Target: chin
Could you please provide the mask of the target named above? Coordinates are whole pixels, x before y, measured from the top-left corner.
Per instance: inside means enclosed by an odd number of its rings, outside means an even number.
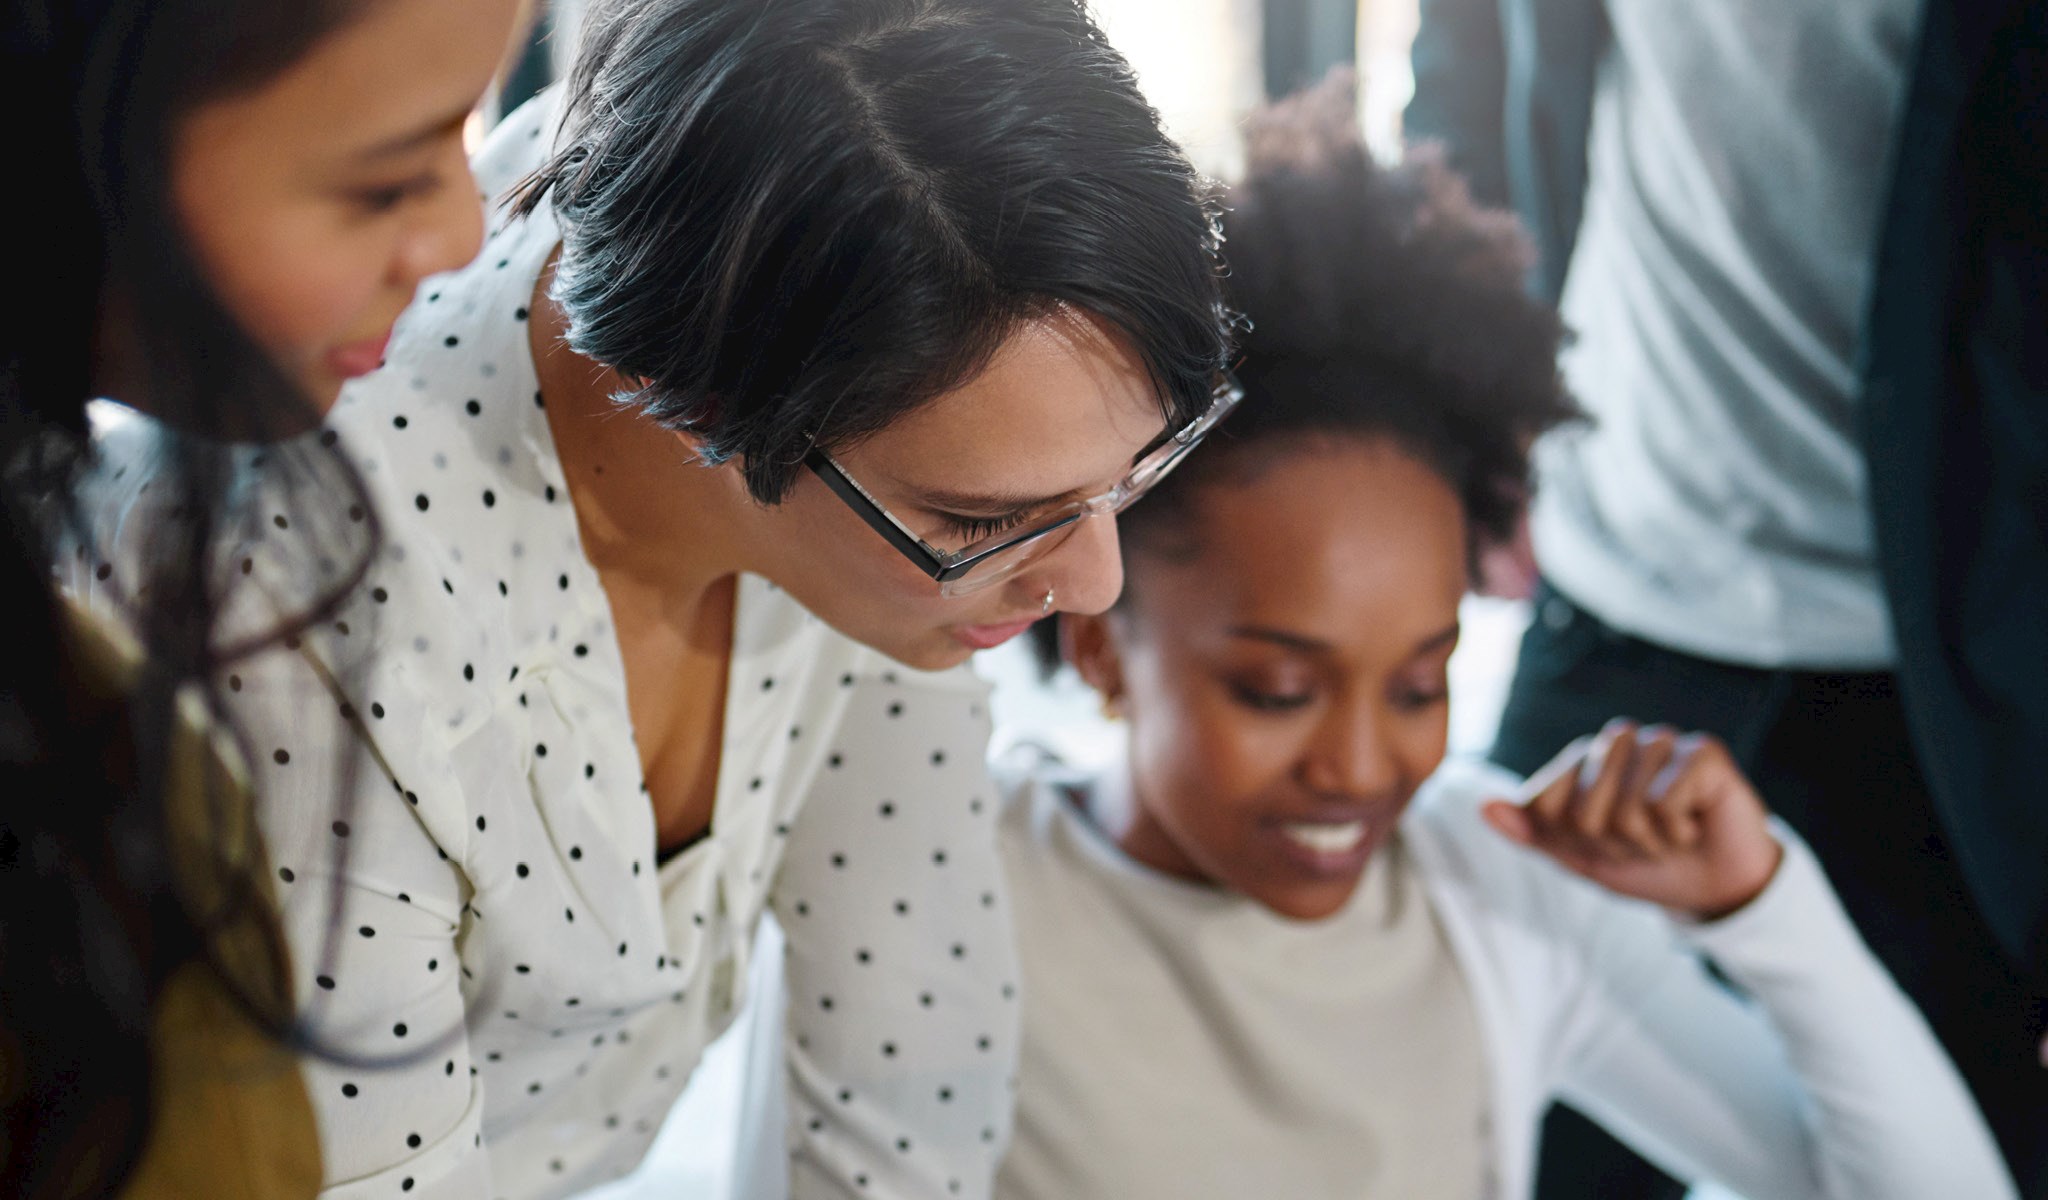
[[[295,381],[309,415],[316,415],[323,418],[335,405],[354,378],[338,374],[322,365],[300,371]]]
[[[807,610],[837,632],[913,670],[936,672],[958,666],[971,656],[972,650],[940,626],[905,627],[919,615],[914,605],[904,605],[892,610],[896,620],[876,619],[880,614],[833,603],[841,598],[828,591],[807,586],[807,581],[784,582],[776,581]]]
[[[862,639],[873,648],[911,669],[928,672],[944,671],[963,664],[971,658],[974,651],[941,629],[931,629],[919,636],[887,639]]]
[[[1311,884],[1268,884],[1255,890],[1246,889],[1245,893],[1273,913],[1287,919],[1306,922],[1320,921],[1332,917],[1345,908],[1356,891],[1363,877],[1363,871],[1347,880],[1319,882]]]
[[[903,655],[899,660],[916,669],[931,672],[943,671],[965,664],[975,652],[947,635],[939,634],[930,642],[922,644],[917,652]]]

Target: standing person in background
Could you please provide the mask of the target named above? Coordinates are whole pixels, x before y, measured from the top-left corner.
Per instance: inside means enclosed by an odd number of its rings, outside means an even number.
[[[1507,767],[1531,770],[1585,725],[1618,714],[1709,729],[1725,738],[1780,812],[1812,842],[1867,939],[1928,1016],[1976,1092],[2026,1193],[2048,1190],[2048,998],[2048,808],[2038,801],[2034,765],[2048,740],[2048,619],[2048,365],[2048,160],[2038,151],[2048,107],[2048,5],[2022,0],[1963,5],[1902,0],[1655,6],[1624,0],[1424,0],[1408,134],[1442,140],[1487,198],[1514,203],[1543,253],[1533,280],[1578,334],[1564,368],[1595,423],[1544,444],[1531,532],[1543,577],[1494,756]],[[1550,1196],[1583,1195],[1593,1183],[1559,1177]]]
[[[0,96],[20,123],[8,150],[19,278],[0,303],[0,577],[11,624],[0,687],[0,1188],[6,1196],[290,1197],[312,1195],[321,1177],[311,1112],[286,1045],[322,1047],[322,1031],[296,1015],[236,743],[209,677],[238,653],[214,636],[231,595],[206,567],[211,537],[255,518],[231,490],[225,439],[270,440],[306,429],[333,403],[344,378],[376,364],[375,346],[424,274],[462,264],[477,247],[480,216],[462,153],[460,126],[492,77],[520,6],[511,0],[334,0],[322,3],[20,0],[0,20]],[[98,468],[87,440],[87,403],[115,397],[181,432],[157,467],[161,488],[181,518],[130,532],[139,559],[132,590],[97,621],[63,604],[48,583],[55,548],[72,534]],[[370,525],[322,524],[361,495],[330,453],[311,447],[275,461],[269,475],[298,490],[287,512],[332,562],[322,593],[259,634],[258,645],[288,638],[344,593],[375,545]],[[304,798],[334,812],[341,795]]]
[[[1152,485],[1231,406],[1212,203],[1078,0],[608,0],[589,9],[572,79],[507,118],[475,159],[487,195],[510,193],[475,264],[427,284],[376,373],[350,387],[331,418],[387,519],[388,544],[353,597],[297,647],[237,670],[234,711],[258,739],[254,767],[294,948],[323,937],[339,890],[349,932],[331,960],[296,964],[295,995],[352,1032],[356,1060],[305,1064],[333,1196],[565,1197],[633,1170],[710,1043],[741,1010],[756,926],[772,905],[788,943],[791,1195],[985,1196],[1008,1129],[1015,1047],[1015,964],[985,771],[986,691],[964,662],[1054,610],[1101,611],[1121,588],[1113,515]],[[292,531],[274,530],[245,556],[252,578],[288,590]],[[302,801],[335,789],[334,761],[361,752],[353,817],[344,824]],[[296,715],[337,711],[354,721],[340,747]]]

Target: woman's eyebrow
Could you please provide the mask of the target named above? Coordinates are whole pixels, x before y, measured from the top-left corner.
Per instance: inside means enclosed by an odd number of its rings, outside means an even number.
[[[1228,632],[1233,637],[1272,643],[1294,651],[1309,654],[1328,654],[1332,648],[1329,643],[1303,634],[1268,626],[1242,625],[1231,628]]]
[[[1461,633],[1461,626],[1455,623],[1418,644],[1414,653],[1419,656],[1449,647],[1456,643]]]
[[[458,113],[433,121],[405,134],[401,134],[366,147],[357,153],[356,158],[366,163],[398,157],[460,130],[472,111],[466,107]]]
[[[1228,630],[1230,636],[1274,644],[1303,654],[1329,654],[1332,649],[1330,643],[1304,634],[1269,626],[1241,625]],[[1461,634],[1460,625],[1455,624],[1430,636],[1417,645],[1413,654],[1418,656],[1442,649],[1455,643]]]
[[[963,492],[940,488],[918,488],[913,491],[913,502],[928,509],[977,515],[1022,512],[1079,499],[1085,489],[1073,489],[1053,495],[1031,496],[1000,492]]]

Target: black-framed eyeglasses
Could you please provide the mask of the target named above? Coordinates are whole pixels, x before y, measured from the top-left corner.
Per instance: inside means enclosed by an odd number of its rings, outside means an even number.
[[[1094,497],[1065,504],[1027,526],[986,537],[956,551],[945,551],[922,539],[878,501],[823,450],[814,447],[805,458],[805,464],[876,532],[940,586],[941,593],[949,598],[971,594],[1012,577],[1065,542],[1085,518],[1120,513],[1164,478],[1242,398],[1242,389],[1226,371],[1216,385],[1208,411],[1140,457],[1131,472],[1112,489]]]

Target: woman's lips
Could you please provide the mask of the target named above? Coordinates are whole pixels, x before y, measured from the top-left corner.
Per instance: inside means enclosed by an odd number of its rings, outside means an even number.
[[[955,627],[952,632],[956,639],[974,650],[982,650],[994,648],[1021,634],[1040,618],[1031,617],[1006,623]]]
[[[388,330],[374,339],[369,339],[335,348],[328,354],[328,367],[341,378],[353,379],[370,373],[381,367],[392,332]]]
[[[1361,871],[1378,844],[1378,823],[1367,817],[1335,820],[1277,821],[1270,824],[1282,854],[1299,869],[1314,875],[1341,876]]]

